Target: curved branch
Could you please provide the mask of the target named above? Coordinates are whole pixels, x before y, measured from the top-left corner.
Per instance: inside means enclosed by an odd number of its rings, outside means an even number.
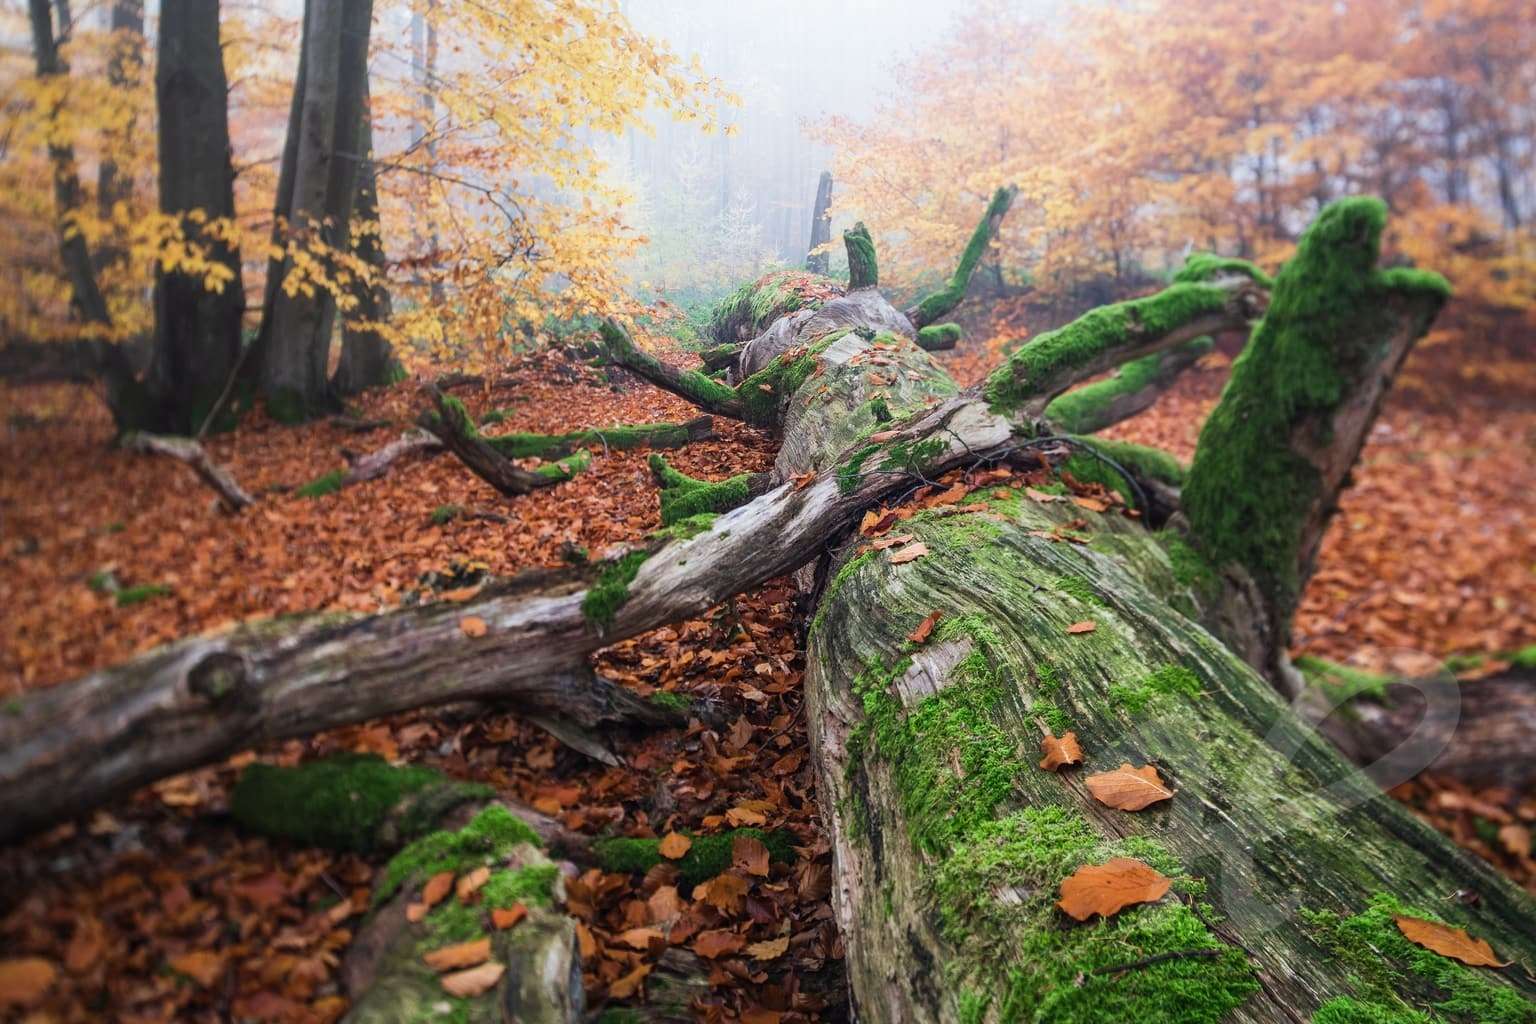
[[[590,457],[584,450],[531,472],[517,467],[478,431],[462,403],[433,387],[428,387],[437,408],[437,415],[424,414],[420,423],[472,471],[505,495],[516,496],[566,481],[587,467]]]
[[[1210,337],[1201,337],[1175,347],[1128,362],[1109,378],[1084,385],[1060,395],[1047,406],[1044,412],[1046,419],[1062,431],[1081,434],[1095,433],[1140,413],[1148,408],[1173,385],[1179,375],[1212,350],[1214,345]]]
[[[1267,307],[1268,294],[1262,285],[1245,275],[1231,274],[1200,282],[1178,282],[1156,294],[1095,309],[1074,321],[1026,343],[986,379],[983,392],[996,410],[1020,418],[1039,418],[1055,398],[1074,385],[1127,362],[1187,343],[1199,337],[1245,327]]]
[[[599,327],[609,360],[661,388],[683,397],[708,412],[737,419],[746,419],[745,410],[736,390],[697,371],[684,371],[661,361],[638,348],[625,328],[614,320],[607,320]]]
[[[222,507],[229,512],[238,512],[254,503],[254,499],[241,487],[230,472],[213,462],[201,445],[191,439],[134,432],[123,437],[122,446],[133,451],[164,456],[187,464],[207,486],[218,495]]]
[[[920,330],[937,321],[957,306],[964,298],[973,273],[1000,229],[1001,224],[1017,193],[1017,186],[1009,186],[996,191],[964,250],[954,272],[944,287],[926,297],[904,312],[914,327]]]

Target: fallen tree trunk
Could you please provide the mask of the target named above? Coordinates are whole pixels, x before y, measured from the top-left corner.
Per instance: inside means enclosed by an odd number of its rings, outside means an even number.
[[[188,465],[205,485],[214,491],[225,511],[233,513],[240,511],[254,503],[254,499],[241,487],[230,472],[213,461],[202,446],[192,439],[157,435],[133,431],[122,439],[122,445],[130,450],[167,457]]]
[[[1252,274],[1213,264],[1155,296],[1101,309],[1022,348],[977,391],[962,392],[913,341],[914,325],[879,296],[868,233],[849,232],[860,288],[784,318],[742,348],[734,387],[664,366],[609,329],[613,358],[713,410],[774,427],[783,440],[767,492],[721,516],[680,519],[664,545],[608,561],[597,578],[486,596],[451,609],[398,612],[345,627],[283,626],[238,642],[197,640],[27,702],[0,729],[0,815],[18,832],[49,818],[33,809],[101,748],[111,751],[120,791],[131,757],[151,758],[179,719],[210,728],[198,704],[224,691],[267,706],[253,717],[270,729],[337,724],[336,689],[354,703],[404,679],[435,675],[495,690],[563,673],[597,646],[694,613],[736,592],[815,560],[801,582],[820,592],[807,650],[811,735],[835,861],[834,896],[860,1016],[871,1020],[1352,1021],[1531,1019],[1532,977],[1465,967],[1407,943],[1392,917],[1437,913],[1491,941],[1500,956],[1531,963],[1530,900],[1385,798],[1279,701],[1295,675],[1284,655],[1290,614],[1344,480],[1398,364],[1445,299],[1433,275],[1374,269],[1384,207],[1354,199],[1325,210],[1286,269],[1187,474],[1161,453],[1103,446],[1062,436],[1043,414],[1060,395],[1093,375],[1247,322],[1264,309],[1267,288]],[[894,503],[954,471],[1039,463],[1043,455],[1136,497],[1153,481],[1183,507],[1157,532],[1109,504],[1042,500],[1023,487],[990,486],[901,520],[902,548],[840,539],[875,503]],[[1086,925],[1056,912],[1059,887],[1078,867],[1131,857],[1163,873],[1175,892]],[[1162,770],[1152,808],[1132,815],[1093,798],[1106,782],[1035,767],[1040,725],[1081,740],[1089,772],[1113,776],[1120,761]],[[73,719],[97,731],[61,766]],[[88,714],[91,688],[109,688],[119,713]],[[78,787],[66,813],[108,790],[99,775]],[[152,772],[212,755],[217,743],[156,762]],[[485,631],[457,629],[459,615],[479,618]],[[1477,902],[1450,906],[1444,898],[1468,890]]]

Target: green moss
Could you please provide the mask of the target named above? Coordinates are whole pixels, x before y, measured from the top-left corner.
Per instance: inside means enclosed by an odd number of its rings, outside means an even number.
[[[763,276],[742,286],[715,306],[709,318],[708,331],[719,343],[739,351],[739,343],[760,333],[779,317],[796,310],[818,308],[822,303],[821,296],[836,290],[836,283],[823,276],[797,270],[779,270]]]
[[[583,614],[590,621],[602,627],[610,624],[628,597],[628,587],[638,573],[640,567],[650,555],[642,550],[628,552],[616,560],[607,563],[598,578],[586,593],[582,603]]]
[[[488,911],[495,908],[506,909],[517,903],[532,907],[547,907],[552,904],[555,885],[559,872],[554,864],[540,864],[513,870],[495,870],[480,891],[480,899],[472,905],[466,905],[453,898],[446,899],[435,906],[425,919],[427,946],[439,946],[473,940],[486,934]]]
[[[1045,416],[1059,430],[1070,433],[1091,433],[1101,428],[1107,407],[1118,399],[1136,394],[1172,378],[1177,372],[1213,349],[1215,343],[1208,337],[1201,337],[1174,348],[1148,355],[1125,364],[1109,377],[1079,387],[1055,398],[1046,408]]]
[[[167,596],[173,593],[173,588],[168,585],[155,583],[137,585],[120,589],[115,592],[115,599],[118,607],[128,607],[148,601],[158,597]]]
[[[964,333],[958,323],[940,323],[923,327],[917,332],[916,344],[926,351],[940,351],[954,348]]]
[[[666,710],[684,713],[690,712],[694,704],[691,700],[684,696],[675,692],[659,690],[652,693],[648,698],[651,703]]]
[[[585,449],[581,449],[567,457],[541,465],[534,471],[535,475],[545,479],[561,481],[570,479],[589,467],[592,453]]]
[[[1187,891],[1190,881],[1162,847],[1142,837],[1107,843],[1077,812],[1058,806],[1031,807],[977,826],[935,869],[930,886],[942,933],[961,953],[957,966],[968,989],[992,992],[998,1019],[1007,1021],[1094,1022],[1146,1021],[1167,1024],[1218,1021],[1258,989],[1242,951],[1223,945],[1186,905],[1172,902],[1127,909],[1113,918],[1076,925],[1065,922],[1053,905],[1062,879],[1084,865],[1122,856],[1138,858],[1175,879],[1175,888]],[[1121,973],[1102,971],[1162,953],[1210,952],[1213,956],[1167,960]]]
[[[1215,586],[1219,581],[1219,576],[1205,558],[1179,534],[1163,531],[1157,535],[1169,558],[1175,580],[1182,586],[1203,590]]]
[[[970,280],[985,254],[992,239],[994,221],[1003,217],[1009,209],[1015,193],[1013,189],[999,188],[994,194],[987,208],[964,249],[955,270],[944,287],[918,303],[915,320],[923,324],[930,324],[956,307],[964,299]],[[923,338],[920,331],[919,344]]]
[[[433,525],[442,526],[464,514],[461,506],[454,504],[446,504],[435,507],[430,516],[430,520]]]
[[[1162,450],[1129,442],[1100,438],[1077,437],[1073,439],[1092,450],[1075,452],[1060,467],[1081,483],[1097,483],[1119,494],[1127,507],[1136,507],[1136,494],[1130,483],[1117,466],[1140,478],[1159,481],[1176,487],[1182,484],[1185,470],[1176,458]]]
[[[850,494],[857,489],[863,465],[869,458],[880,450],[878,445],[868,445],[858,450],[848,457],[837,470],[837,478],[840,492],[844,494]]]
[[[1366,1003],[1347,997],[1339,997],[1330,1000],[1318,1009],[1310,1019],[1312,1024],[1434,1024],[1433,1018],[1417,1011],[1384,1006],[1380,1004]]]
[[[925,477],[933,462],[947,452],[948,446],[943,438],[931,437],[916,441],[904,441],[893,443],[887,450],[887,458],[881,462],[881,472],[896,470],[907,472],[920,477]]]
[[[1177,283],[1152,296],[1101,307],[1056,330],[1046,332],[1019,348],[1007,361],[987,378],[983,391],[994,411],[1005,415],[1037,395],[1061,372],[1090,365],[1105,353],[1125,344],[1133,331],[1141,330],[1152,335],[1166,334],[1197,317],[1225,309],[1229,294],[1223,288],[1197,283]]]
[[[499,424],[510,418],[511,410],[506,408],[497,408],[489,411],[481,416],[479,422],[481,426],[494,425]],[[543,436],[541,435],[523,435],[526,436]]]
[[[1089,581],[1079,576],[1058,576],[1055,582],[1056,589],[1061,592],[1084,604],[1098,606],[1105,605],[1104,601]]]
[[[751,500],[751,474],[740,474],[718,482],[706,481],[691,477],[676,470],[660,454],[652,454],[649,461],[653,475],[660,484],[661,519],[664,526],[673,527],[687,520],[699,521],[697,517],[718,515],[745,504]]]
[[[1201,693],[1201,686],[1197,677],[1187,669],[1180,666],[1168,665],[1160,668],[1134,684],[1113,684],[1109,690],[1110,699],[1133,715],[1140,714],[1161,697],[1179,694],[1197,698]]]
[[[1343,703],[1362,697],[1380,701],[1385,699],[1387,685],[1392,681],[1391,677],[1339,664],[1313,656],[1300,656],[1292,663],[1304,676],[1309,684],[1323,689],[1335,703]]]
[[[648,446],[663,448],[681,447],[688,442],[688,432],[682,424],[658,423],[612,426],[554,435],[531,433],[512,433],[485,437],[486,441],[507,458],[524,458],[535,457],[548,459],[570,453],[580,448],[626,450]]]
[[[343,470],[338,469],[320,476],[296,489],[294,493],[298,496],[312,499],[331,494],[342,489],[345,475]]]
[[[459,830],[432,832],[417,839],[394,857],[385,868],[374,896],[375,903],[381,903],[403,884],[412,879],[423,879],[443,871],[461,871],[466,868],[503,861],[520,844],[541,845],[539,838],[528,825],[512,815],[504,806],[494,804],[482,809],[471,822]]]
[[[1343,1017],[1339,1020],[1414,1020],[1383,1015],[1418,1010],[1431,1014],[1430,1020],[1472,1024],[1536,1024],[1536,1002],[1528,1001],[1517,991],[1493,979],[1484,969],[1471,968],[1408,941],[1395,925],[1394,918],[1401,915],[1442,922],[1439,917],[1404,905],[1388,893],[1373,894],[1365,911],[1347,918],[1329,911],[1301,911],[1317,943],[1347,969],[1357,1003],[1341,1008],[1364,1013],[1362,1004],[1372,1007],[1379,1017]]]
[[[1194,252],[1187,257],[1183,267],[1173,275],[1173,282],[1202,282],[1221,276],[1243,275],[1266,287],[1273,287],[1274,281],[1270,276],[1252,263],[1238,258],[1224,257],[1208,252]]]
[[[1536,645],[1531,645],[1510,653],[1506,656],[1512,666],[1526,670],[1536,670]]]
[[[1280,270],[1269,309],[1235,364],[1221,401],[1205,424],[1181,500],[1198,544],[1214,564],[1242,564],[1278,609],[1293,608],[1299,592],[1299,546],[1311,504],[1319,496],[1322,480],[1313,464],[1295,449],[1298,432],[1318,433],[1347,394],[1349,381],[1369,365],[1383,336],[1391,293],[1408,288],[1441,292],[1443,281],[1421,273],[1408,276],[1374,270],[1387,208],[1379,199],[1361,197],[1341,200],[1326,207],[1301,238],[1296,255]]]
[[[669,540],[679,540],[688,539],[708,531],[719,517],[717,513],[707,512],[696,514],[679,519],[660,530],[652,532],[651,537]]]
[[[691,886],[719,875],[731,866],[732,848],[735,838],[756,838],[767,846],[772,860],[786,864],[793,859],[793,838],[786,832],[743,828],[713,835],[695,835],[685,832],[693,841],[683,858],[669,861],[658,852],[659,840],[617,837],[595,840],[592,845],[592,853],[598,865],[607,871],[619,873],[642,873],[665,861],[677,866],[682,881]]]
[[[316,414],[317,410],[311,410],[308,403],[302,393],[293,389],[279,388],[265,396],[265,404],[268,415],[276,422],[286,425],[295,425],[304,422]]]
[[[455,782],[433,770],[416,766],[393,766],[374,755],[343,754],[289,768],[255,763],[246,768],[231,795],[230,814],[244,827],[259,834],[292,840],[305,845],[364,852],[377,848],[385,823],[396,824],[396,839],[406,839],[432,826],[434,817],[466,801],[493,796],[489,787]],[[427,789],[441,790],[428,798],[423,795]],[[433,809],[430,815],[420,813],[427,805]]]
[[[818,632],[824,623],[827,609],[840,589],[867,564],[874,560],[876,553],[872,550],[867,550],[845,562],[827,586],[817,604],[817,612],[813,617],[808,636]]]
[[[854,228],[843,232],[849,268],[849,280],[848,287],[850,291],[862,288],[873,287],[878,284],[878,268],[875,249],[872,238],[867,228],[862,222],[857,222]]]

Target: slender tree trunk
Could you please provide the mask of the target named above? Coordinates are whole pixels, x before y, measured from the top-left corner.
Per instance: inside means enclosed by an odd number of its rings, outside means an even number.
[[[142,73],[144,40],[144,21],[142,0],[114,0],[111,6],[109,26],[112,36],[107,72],[108,83],[116,90],[130,89]],[[119,132],[115,132],[108,145],[108,155],[102,159],[98,169],[97,199],[100,216],[105,222],[112,219],[116,205],[129,199],[133,191],[133,181],[122,176],[111,154],[112,150],[123,148],[134,135],[136,124],[131,120]],[[109,267],[122,260],[124,254],[120,247],[103,245],[99,262],[104,267]]]
[[[826,252],[818,253],[814,250],[830,242],[830,206],[832,195],[833,180],[830,171],[823,171],[819,178],[812,212],[806,269],[814,273],[828,274],[830,257]]]
[[[109,328],[111,321],[84,236],[73,228],[73,213],[81,207],[83,199],[73,147],[66,143],[53,142],[48,148],[53,177],[56,216],[59,223],[60,257],[71,287],[72,305],[83,323]],[[54,32],[52,10],[47,0],[29,0],[29,12],[37,76],[44,79],[65,76],[69,71],[60,58]],[[68,29],[67,7],[61,10],[61,28]]]
[[[210,288],[204,273],[158,272],[155,299],[156,333],[149,383],[158,403],[154,428],[167,433],[195,435],[226,389],[240,357],[240,334],[245,299],[239,253],[222,235],[211,235],[202,228],[203,218],[231,223],[235,215],[227,102],[228,89],[220,42],[218,5],[207,0],[164,0],[161,10],[156,81],[159,126],[160,204],[162,212],[178,218],[189,241],[207,248],[207,262],[228,275]]]
[[[306,7],[301,74],[294,93],[299,117],[289,125],[290,139],[295,139],[291,197],[285,214],[291,243],[310,248],[323,267],[331,262],[324,254],[347,246],[358,163],[356,151],[362,110],[372,0],[310,0]],[[325,410],[329,404],[327,373],[336,301],[326,288],[305,281],[290,294],[286,280],[292,269],[292,259],[285,260],[280,286],[268,290],[272,301],[263,314],[260,384],[270,412],[281,421],[304,419]]]

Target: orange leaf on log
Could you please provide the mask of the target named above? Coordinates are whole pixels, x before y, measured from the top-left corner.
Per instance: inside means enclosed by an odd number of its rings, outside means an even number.
[[[942,619],[943,615],[942,611],[934,611],[922,620],[907,636],[907,640],[915,644],[924,644],[930,636],[936,624]]]
[[[1134,768],[1128,763],[1123,763],[1120,767],[1112,771],[1088,775],[1084,781],[1093,796],[1105,805],[1121,810],[1135,811],[1170,798],[1174,793],[1166,788],[1155,767],[1150,765]]]
[[[519,901],[508,908],[493,908],[491,912],[492,924],[499,930],[506,930],[515,926],[527,917],[528,912],[526,906]]]
[[[739,836],[733,839],[732,848],[732,862],[734,867],[748,875],[766,877],[769,872],[769,851],[765,844],[760,840],[750,836]]]
[[[1096,623],[1090,620],[1084,620],[1069,625],[1066,630],[1067,634],[1078,635],[1094,632],[1096,629]]]
[[[478,638],[486,635],[488,628],[484,620],[477,616],[464,616],[459,623],[460,628],[464,635],[471,638]]]
[[[1108,917],[1131,905],[1161,899],[1170,888],[1171,880],[1148,865],[1130,858],[1115,858],[1104,864],[1084,866],[1061,882],[1058,908],[1077,921],[1085,921],[1095,914]]]
[[[472,967],[483,963],[490,958],[490,939],[482,938],[459,943],[434,950],[423,955],[424,962],[430,967],[440,972]]]
[[[675,860],[685,856],[691,847],[693,841],[688,837],[676,832],[670,832],[659,842],[658,851],[662,857]]]
[[[493,961],[475,967],[442,976],[441,981],[443,989],[453,996],[459,998],[471,998],[481,995],[496,985],[505,971],[504,965]]]
[[[1434,952],[1472,966],[1506,967],[1510,964],[1499,960],[1486,940],[1472,938],[1464,929],[1412,917],[1398,916],[1393,919],[1401,933],[1412,942]]]
[[[452,887],[454,879],[454,873],[450,871],[445,871],[432,876],[425,884],[422,891],[421,903],[429,909],[444,899]]]
[[[1083,761],[1083,754],[1074,731],[1068,731],[1060,738],[1048,733],[1041,741],[1042,759],[1039,763],[1039,767],[1045,770],[1054,772],[1063,766],[1079,764]]]

